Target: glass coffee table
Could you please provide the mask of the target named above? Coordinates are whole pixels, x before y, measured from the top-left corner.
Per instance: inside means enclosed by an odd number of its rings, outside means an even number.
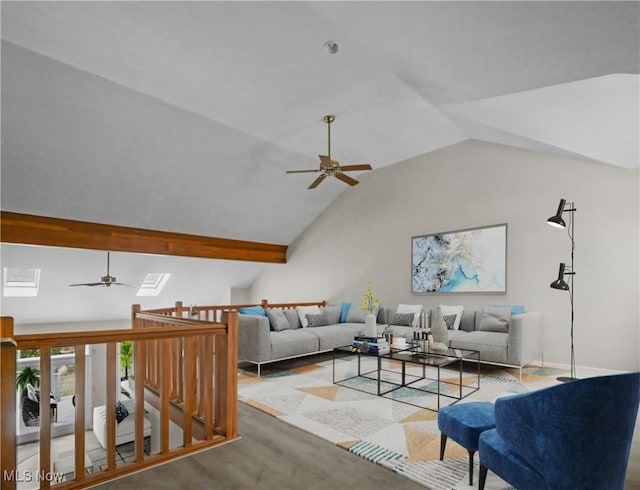
[[[391,348],[390,352],[380,355],[361,352],[353,352],[350,346],[339,347],[333,350],[333,384],[361,391],[434,411],[438,411],[442,405],[451,405],[477,391],[480,385],[480,360],[479,351],[463,349],[448,349],[444,351],[437,351],[429,349],[421,350],[420,345],[409,343],[405,348]],[[336,372],[336,358],[356,355],[356,369],[351,369],[344,375]],[[472,365],[472,373],[465,372],[463,368],[465,363]]]

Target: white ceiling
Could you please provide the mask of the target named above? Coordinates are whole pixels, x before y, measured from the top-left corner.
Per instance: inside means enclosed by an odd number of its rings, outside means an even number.
[[[286,175],[284,170],[317,167],[319,153],[326,154],[326,129],[321,117],[329,113],[337,115],[332,134],[332,156],[344,164],[369,162],[375,169],[467,139],[474,138],[631,168],[639,165],[639,2],[131,2],[16,2],[2,1],[2,208],[13,211],[138,227],[285,244],[290,244],[337,195],[349,188],[332,178],[313,191],[305,190],[315,174]],[[331,57],[322,48],[329,39],[339,42],[341,52]],[[366,172],[353,175],[366,180]]]

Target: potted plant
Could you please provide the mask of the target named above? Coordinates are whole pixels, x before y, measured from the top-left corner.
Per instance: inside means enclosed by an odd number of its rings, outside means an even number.
[[[40,371],[36,368],[26,366],[16,374],[16,389],[24,391],[27,387],[27,385],[31,384],[34,388],[38,388],[40,384]]]
[[[131,367],[133,358],[133,347],[131,341],[121,341],[120,344],[120,368],[122,373],[123,371],[124,377],[120,380],[128,380],[128,369]]]

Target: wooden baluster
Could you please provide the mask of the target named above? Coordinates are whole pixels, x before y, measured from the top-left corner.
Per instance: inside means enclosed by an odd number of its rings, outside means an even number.
[[[85,411],[86,399],[85,395],[86,377],[86,350],[84,344],[75,345],[75,454],[76,480],[83,480],[85,475],[84,465],[85,466],[84,456],[85,452]]]
[[[136,410],[135,429],[135,456],[136,462],[141,463],[144,459],[144,392],[146,380],[144,372],[138,372],[138,366],[146,366],[146,351],[147,341],[135,341],[133,346],[134,350],[134,369],[135,389]]]
[[[160,424],[160,448],[161,454],[166,454],[169,450],[169,417],[170,379],[171,371],[169,362],[164,362],[160,371]],[[171,346],[171,339],[163,339],[158,342],[160,346],[160,357],[166,359],[170,352]]]
[[[51,470],[51,423],[52,423],[50,410],[51,376],[51,370],[50,347],[40,347],[40,395],[39,412],[40,434],[39,448],[40,468],[41,474],[50,474]],[[45,479],[39,483],[41,490],[46,490],[50,488],[50,482]]]
[[[184,372],[185,373],[184,394],[183,417],[184,415],[183,441],[183,445],[188,448],[192,443],[192,427],[194,402],[195,368],[194,356],[196,351],[195,346],[195,341],[194,337],[189,337],[184,339],[185,349],[184,356],[184,360],[186,364]]]
[[[106,365],[106,402],[105,406],[106,418],[106,434],[107,466],[108,471],[112,471],[116,469],[115,456],[115,438],[116,422],[115,415],[116,393],[116,342],[107,342]]]
[[[214,369],[214,365],[212,361],[204,364],[202,371],[200,371],[199,383],[205,395],[201,398],[203,407],[199,410],[204,413],[205,439],[211,439],[213,436],[215,420],[214,419],[214,401],[215,393],[213,385]],[[202,341],[198,343],[204,345],[204,358],[213,360],[213,351],[214,335],[207,335],[198,338]]]
[[[14,335],[14,322],[12,317],[0,317],[0,397],[2,401],[2,417],[0,417],[0,467],[3,490],[16,490],[16,477],[4,479],[5,472],[10,473],[17,469],[16,443],[16,345],[13,339]]]

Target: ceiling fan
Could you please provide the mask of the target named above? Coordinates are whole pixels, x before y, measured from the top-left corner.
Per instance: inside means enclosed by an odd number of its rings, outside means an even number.
[[[359,183],[356,179],[346,175],[342,172],[354,171],[373,170],[369,164],[361,164],[341,166],[336,160],[332,160],[331,155],[331,123],[335,121],[335,116],[331,115],[326,115],[323,122],[327,123],[328,133],[328,155],[319,155],[320,161],[320,165],[318,169],[300,170],[290,170],[285,173],[293,173],[322,172],[322,174],[316,178],[307,189],[314,189],[328,176],[333,176],[349,185],[353,186]]]
[[[110,252],[107,252],[107,272],[105,276],[101,277],[99,282],[88,283],[70,284],[69,287],[80,286],[100,286],[109,287],[112,285],[132,287],[138,287],[123,283],[117,281],[116,277],[110,275],[109,271],[110,267]]]

